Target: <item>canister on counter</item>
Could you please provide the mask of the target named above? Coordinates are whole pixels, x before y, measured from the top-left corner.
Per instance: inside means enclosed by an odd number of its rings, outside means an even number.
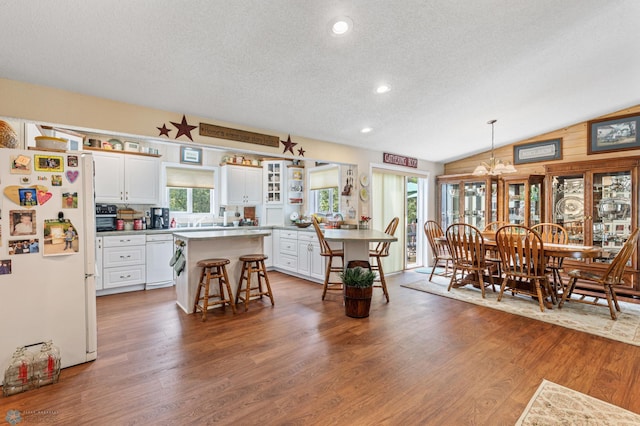
[[[116,229],[117,231],[121,231],[124,230],[124,220],[122,219],[117,219],[116,222]]]
[[[142,219],[134,219],[133,224],[133,229],[136,230],[142,230],[143,228],[143,223]]]

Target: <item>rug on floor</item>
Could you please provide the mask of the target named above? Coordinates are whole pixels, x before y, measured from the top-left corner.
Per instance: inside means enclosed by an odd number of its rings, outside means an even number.
[[[541,313],[537,301],[528,296],[505,294],[501,302],[497,302],[498,288],[495,293],[488,287],[486,291],[486,298],[482,299],[480,290],[471,286],[460,287],[447,291],[449,279],[444,277],[434,276],[433,281],[429,281],[427,277],[410,284],[404,284],[400,286],[503,311],[578,330],[634,345],[640,346],[640,304],[620,302],[621,311],[616,321],[611,319],[608,307],[588,305],[567,301],[561,310],[555,304],[552,309],[546,309]]]
[[[596,425],[600,426],[611,425],[640,425],[640,415],[587,395],[546,380],[543,380],[515,425],[518,426],[549,425]]]

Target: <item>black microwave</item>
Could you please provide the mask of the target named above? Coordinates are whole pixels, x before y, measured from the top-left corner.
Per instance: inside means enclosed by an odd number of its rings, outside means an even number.
[[[100,232],[103,231],[116,231],[117,205],[101,204],[96,204],[96,213],[95,217],[96,227],[96,231]]]

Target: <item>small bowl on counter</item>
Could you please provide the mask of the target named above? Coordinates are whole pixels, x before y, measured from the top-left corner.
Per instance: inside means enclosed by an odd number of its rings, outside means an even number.
[[[303,222],[299,221],[294,223],[298,228],[306,228],[308,227],[313,223],[309,222]]]

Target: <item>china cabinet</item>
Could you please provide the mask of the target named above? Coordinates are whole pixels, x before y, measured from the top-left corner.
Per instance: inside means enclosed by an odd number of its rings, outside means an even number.
[[[547,199],[546,212],[549,221],[560,224],[568,230],[570,243],[596,246],[602,248],[602,256],[593,260],[577,261],[565,259],[564,271],[577,267],[591,269],[599,273],[604,271],[620,249],[632,230],[637,227],[638,219],[637,211],[638,173],[640,158],[634,158],[606,161],[588,161],[546,166]],[[638,280],[638,252],[637,248],[627,266],[624,287],[616,291],[620,296],[640,298],[640,284]]]
[[[504,189],[503,216],[499,219],[509,223],[528,226],[529,227],[543,222],[544,204],[544,175],[531,175],[527,176],[513,176],[503,177]]]
[[[494,176],[481,177],[465,175],[437,176],[437,182],[439,194],[438,200],[439,204],[438,209],[440,213],[440,223],[443,229],[454,223],[464,222],[483,230],[486,224],[498,220],[498,178]]]

